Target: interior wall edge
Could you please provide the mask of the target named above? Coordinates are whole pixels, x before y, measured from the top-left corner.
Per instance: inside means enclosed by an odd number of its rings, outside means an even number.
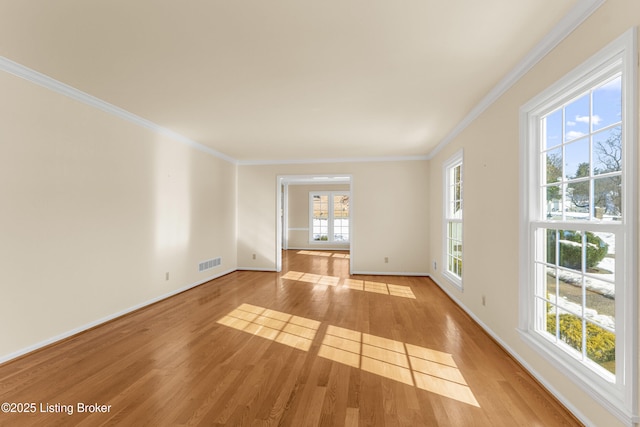
[[[37,71],[10,60],[6,57],[0,56],[0,70],[38,85],[112,115],[126,120],[140,126],[169,137],[198,150],[226,161],[233,164],[237,164],[236,160],[207,146],[201,144],[173,131],[123,109],[54,79]]]
[[[427,154],[427,159],[431,160],[445,147],[454,140],[467,127],[472,123],[488,108],[515,84],[543,58],[549,53],[600,7],[604,4],[606,0],[589,0],[580,2],[559,22],[553,30],[530,51],[506,76],[502,78],[478,104],[472,109],[440,143]]]

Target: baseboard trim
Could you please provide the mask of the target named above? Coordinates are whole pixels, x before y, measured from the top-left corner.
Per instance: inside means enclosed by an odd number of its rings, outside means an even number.
[[[293,247],[289,246],[287,250],[300,250],[315,251],[319,251],[319,252],[327,250],[332,251],[348,251],[350,250],[349,246],[343,247],[339,247],[329,246],[325,247],[319,246],[297,247]]]
[[[497,343],[531,375],[537,381],[566,408],[570,411],[575,418],[586,426],[596,426],[583,413],[566,399],[565,396],[558,392],[553,386],[516,352],[508,345],[490,328],[483,322],[465,305],[433,276],[428,275],[431,280],[458,306],[476,323]]]
[[[239,267],[235,270],[240,271],[248,271],[267,272],[276,272],[278,271],[274,268],[261,268],[243,267]]]
[[[370,271],[352,271],[351,274],[354,275],[370,275],[393,276],[409,276],[424,277],[428,277],[430,273],[420,272],[392,272]]]
[[[0,357],[0,364],[2,364],[18,358],[76,335],[133,312],[140,309],[176,295],[233,272],[237,269],[230,269],[185,286],[122,310],[107,316],[75,328],[17,351]]]

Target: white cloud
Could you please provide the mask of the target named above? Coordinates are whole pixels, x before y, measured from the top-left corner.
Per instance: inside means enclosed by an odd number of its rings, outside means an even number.
[[[577,115],[575,118],[576,122],[587,123],[588,125],[589,121],[589,116],[581,116]],[[597,115],[593,115],[594,116],[591,116],[592,123],[596,125],[600,123],[602,121],[601,117]],[[572,123],[574,122],[567,122],[567,124]]]
[[[568,140],[575,139],[581,137],[585,135],[585,133],[577,131],[570,131],[566,133],[566,139]]]
[[[567,126],[575,126],[576,124],[576,122],[572,121],[567,121]]]
[[[603,85],[597,89],[599,90],[615,90],[619,92],[621,91],[621,79],[622,78],[618,77],[616,79],[612,80],[604,85]]]

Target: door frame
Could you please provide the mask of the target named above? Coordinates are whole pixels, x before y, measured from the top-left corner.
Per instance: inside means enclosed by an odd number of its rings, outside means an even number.
[[[288,186],[292,184],[313,184],[318,185],[325,184],[349,184],[349,191],[350,195],[349,204],[350,218],[349,237],[349,242],[350,260],[349,264],[350,274],[352,274],[352,262],[354,258],[353,249],[353,244],[355,237],[353,223],[354,213],[354,207],[353,176],[350,174],[310,174],[308,175],[278,175],[276,185],[276,251],[275,255],[276,263],[276,272],[281,272],[282,268],[282,250],[288,248],[288,243],[284,237],[284,233],[288,228]]]

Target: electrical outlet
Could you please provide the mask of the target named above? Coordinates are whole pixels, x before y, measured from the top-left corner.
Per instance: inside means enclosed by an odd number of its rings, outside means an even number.
[[[256,260],[256,254],[254,254],[256,253],[252,254],[252,259],[255,260]]]
[[[388,263],[389,262],[389,258],[387,257],[384,258],[384,263]]]
[[[486,306],[486,299],[484,295],[482,295],[482,305],[485,306]]]
[[[435,261],[433,261],[433,267],[434,271],[437,270],[437,262]]]
[[[169,272],[166,272],[165,279],[167,282],[169,279]]]

